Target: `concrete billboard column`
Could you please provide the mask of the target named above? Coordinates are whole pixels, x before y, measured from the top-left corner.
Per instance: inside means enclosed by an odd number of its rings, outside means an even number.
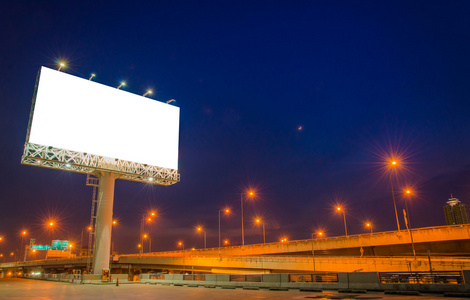
[[[110,247],[112,228],[113,210],[114,194],[114,190],[116,175],[110,172],[100,172],[99,176],[99,185],[96,217],[95,238],[95,249],[93,255],[93,274],[102,274],[102,269],[108,269],[110,260]]]

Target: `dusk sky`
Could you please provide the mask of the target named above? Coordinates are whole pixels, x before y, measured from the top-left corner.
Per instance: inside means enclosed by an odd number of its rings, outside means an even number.
[[[121,253],[138,252],[140,218],[152,208],[159,215],[147,229],[152,237],[152,251],[176,250],[177,241],[183,240],[187,248],[204,246],[194,227],[199,224],[207,229],[207,247],[216,247],[218,242],[218,210],[228,206],[233,212],[222,218],[222,238],[228,238],[231,244],[241,244],[240,195],[252,188],[257,197],[245,201],[245,244],[262,243],[262,231],[252,220],[256,215],[265,219],[267,242],[276,242],[284,235],[290,240],[309,239],[312,233],[322,229],[329,236],[344,235],[343,218],[333,210],[336,202],[344,204],[349,235],[365,233],[364,222],[371,219],[375,231],[388,231],[397,229],[389,176],[383,165],[391,154],[400,154],[400,168],[393,178],[400,224],[403,229],[404,186],[413,186],[414,194],[409,200],[412,227],[445,226],[443,207],[452,195],[468,205],[470,197],[470,1],[150,1],[121,3],[113,1],[5,1],[0,12],[0,97],[1,171],[0,254],[20,247],[20,230],[25,229],[40,244],[50,244],[51,239],[80,240],[80,234],[90,221],[92,189],[84,184],[87,175],[22,165],[21,161],[37,72],[41,66],[56,68],[59,60],[67,61],[65,72],[85,79],[96,72],[95,82],[117,87],[122,80],[127,81],[126,91],[141,95],[150,87],[156,92],[150,97],[159,101],[176,100],[173,104],[180,107],[179,169],[181,182],[168,187],[116,180],[114,215],[119,223],[113,231],[114,248]],[[54,234],[48,231],[44,223],[51,217],[57,222]]]

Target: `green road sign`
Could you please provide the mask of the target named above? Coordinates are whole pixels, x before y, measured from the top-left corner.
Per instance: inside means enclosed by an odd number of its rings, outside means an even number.
[[[33,245],[29,247],[32,249],[41,250],[51,250],[51,246],[45,245]]]
[[[52,241],[51,250],[60,250],[65,251],[63,250],[68,250],[68,249],[70,242],[67,240],[54,240]]]

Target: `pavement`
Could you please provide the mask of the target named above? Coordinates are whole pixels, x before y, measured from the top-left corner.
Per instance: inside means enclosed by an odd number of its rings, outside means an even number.
[[[270,300],[303,299],[350,299],[365,300],[384,299],[407,300],[418,299],[422,300],[435,299],[467,299],[465,298],[447,298],[440,294],[423,294],[419,296],[387,295],[381,292],[369,292],[365,294],[339,293],[335,291],[311,292],[302,292],[298,290],[280,291],[231,289],[177,286],[167,286],[148,284],[120,284],[119,286],[111,285],[76,284],[27,279],[3,278],[0,281],[0,299],[39,299],[43,300],[50,299],[98,299],[102,300],[109,299],[163,299],[208,300],[212,299],[239,300],[270,299]]]

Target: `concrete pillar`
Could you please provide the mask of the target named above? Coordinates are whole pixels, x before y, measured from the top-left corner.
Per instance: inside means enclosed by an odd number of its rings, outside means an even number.
[[[96,218],[95,239],[95,249],[93,255],[93,274],[101,274],[103,269],[109,268],[110,254],[110,247],[112,228],[113,210],[114,190],[116,175],[110,172],[101,172],[99,176],[99,186]]]

